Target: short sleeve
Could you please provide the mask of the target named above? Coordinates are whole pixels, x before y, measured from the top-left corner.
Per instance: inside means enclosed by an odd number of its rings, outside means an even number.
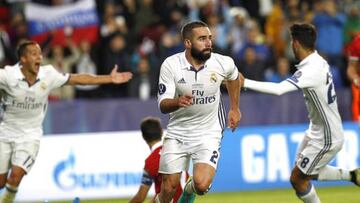
[[[238,69],[235,64],[233,59],[232,58],[227,56],[223,56],[221,61],[220,62],[222,65],[225,71],[225,78],[228,80],[235,80],[238,78],[239,72],[238,74]]]
[[[6,87],[7,81],[7,75],[5,67],[4,69],[0,69],[0,89],[4,89]]]
[[[286,80],[300,89],[305,88],[313,87],[318,86],[318,85],[323,83],[326,79],[326,75],[325,74],[323,78],[320,76],[323,75],[320,71],[315,71],[310,69],[310,67],[306,67],[308,68],[303,68],[299,70],[296,71],[290,78],[286,79]]]
[[[228,66],[227,71],[228,69],[227,74],[227,79],[230,80],[235,80],[239,77],[239,73],[238,69],[235,64],[233,59],[229,57],[227,57]]]
[[[165,60],[162,65],[160,71],[159,79],[158,94],[158,103],[160,106],[160,102],[164,99],[170,99],[174,98],[175,92],[176,90],[174,76],[171,70],[170,63],[169,65],[168,60]]]
[[[47,66],[46,67],[49,75],[52,80],[51,87],[53,89],[63,86],[69,79],[70,75],[67,73],[61,73],[56,70],[53,66],[49,65]]]

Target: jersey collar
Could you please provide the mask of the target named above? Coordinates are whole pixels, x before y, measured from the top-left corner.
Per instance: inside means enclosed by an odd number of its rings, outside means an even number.
[[[197,72],[203,69],[207,66],[205,61],[204,65],[198,70],[194,69],[192,66],[187,60],[185,56],[185,51],[181,53],[180,57],[181,69],[186,69],[190,71],[194,71]],[[207,60],[210,60],[211,56],[210,58]]]
[[[300,63],[294,66],[298,69],[299,69],[303,68],[305,65],[315,57],[319,54],[317,52],[316,50],[311,54],[309,55],[300,62]]]
[[[156,143],[151,147],[151,152],[152,152],[162,145],[162,142],[160,141]]]
[[[22,65],[20,63],[16,63],[14,68],[16,69],[15,74],[16,79],[25,81],[25,77],[21,71]],[[39,80],[43,79],[45,76],[44,72],[43,72],[42,68],[40,68],[36,79]]]

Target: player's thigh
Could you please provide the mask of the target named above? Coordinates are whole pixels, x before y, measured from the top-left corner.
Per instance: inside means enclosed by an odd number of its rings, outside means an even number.
[[[13,144],[12,143],[8,141],[0,140],[0,175],[2,174],[6,174],[9,170],[11,167],[11,162],[12,148]],[[0,180],[1,182],[1,178]]]
[[[39,140],[27,139],[23,139],[25,140],[19,140],[15,142],[14,153],[11,159],[12,165],[17,166],[21,168],[27,173],[30,171],[35,161],[38,154],[40,142]]]
[[[297,167],[301,170],[303,174],[311,176],[312,175],[317,175],[321,169],[329,163],[336,155],[340,150],[341,150],[343,142],[328,144],[319,144],[311,141],[307,143],[307,144],[301,152],[296,162]]]
[[[182,173],[180,172],[185,171],[188,169],[189,159],[189,154],[184,144],[180,141],[176,139],[170,138],[165,138],[163,142],[163,146],[161,152],[159,167],[159,173],[164,174],[171,174]]]
[[[191,152],[191,157],[194,164],[194,166],[199,163],[208,164],[206,165],[213,167],[215,171],[216,170],[218,162],[220,158],[220,150],[221,138],[215,138],[210,137],[212,138],[207,138],[200,141],[199,144],[194,145],[193,149],[191,149],[192,153]]]

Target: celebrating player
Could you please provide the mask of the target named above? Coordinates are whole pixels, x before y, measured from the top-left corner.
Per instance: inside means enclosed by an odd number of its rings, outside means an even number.
[[[105,84],[112,83],[117,84],[121,84],[130,80],[132,76],[130,72],[117,73],[117,67],[115,66],[110,75],[101,75],[101,76],[85,74],[70,74],[57,72],[53,66],[49,65],[42,66],[42,55],[40,46],[36,43],[31,41],[26,41],[19,46],[18,51],[19,63],[12,66],[5,66],[5,68],[0,70],[0,89],[5,92],[3,96],[4,110],[3,120],[0,125],[0,189],[7,187],[0,199],[0,203],[11,203],[13,202],[20,183],[24,175],[30,171],[36,159],[40,143],[40,139],[43,133],[42,126],[48,104],[48,95],[52,89],[65,85],[82,85]]]
[[[193,202],[195,194],[202,195],[208,192],[214,177],[220,154],[220,145],[223,131],[226,126],[226,117],[225,110],[220,98],[220,86],[224,80],[227,80],[227,86],[230,99],[230,109],[228,117],[228,126],[234,129],[238,126],[241,116],[239,108],[239,91],[238,70],[231,58],[220,54],[212,53],[212,36],[208,26],[204,23],[199,21],[187,23],[182,29],[182,35],[185,51],[168,57],[162,64],[160,72],[159,83],[158,102],[161,112],[169,114],[170,118],[160,160],[159,173],[163,175],[163,180],[160,193],[156,198],[156,202],[169,203],[173,197],[180,180],[181,171],[186,171],[191,158],[193,165],[193,179],[187,182],[179,202]]]
[[[346,180],[351,181],[359,186],[360,184],[360,168],[350,171],[327,165],[342,148],[344,140],[342,122],[338,111],[337,100],[331,73],[327,62],[319,55],[315,49],[315,43],[317,35],[315,28],[310,24],[293,24],[290,29],[292,40],[292,47],[295,57],[301,62],[296,66],[297,70],[293,76],[279,83],[261,82],[245,79],[241,76],[240,82],[244,82],[244,87],[257,91],[265,93],[279,95],[299,89],[303,91],[306,105],[309,113],[310,123],[309,128],[306,132],[299,149],[297,156],[296,164],[292,171],[290,181],[298,196],[304,203],[320,203],[320,200],[311,181],[313,179],[321,181],[332,180]]]

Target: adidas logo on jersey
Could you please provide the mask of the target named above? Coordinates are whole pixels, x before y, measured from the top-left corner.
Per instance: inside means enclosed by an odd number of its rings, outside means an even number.
[[[177,82],[182,84],[186,83],[184,79],[185,78],[182,78]]]

